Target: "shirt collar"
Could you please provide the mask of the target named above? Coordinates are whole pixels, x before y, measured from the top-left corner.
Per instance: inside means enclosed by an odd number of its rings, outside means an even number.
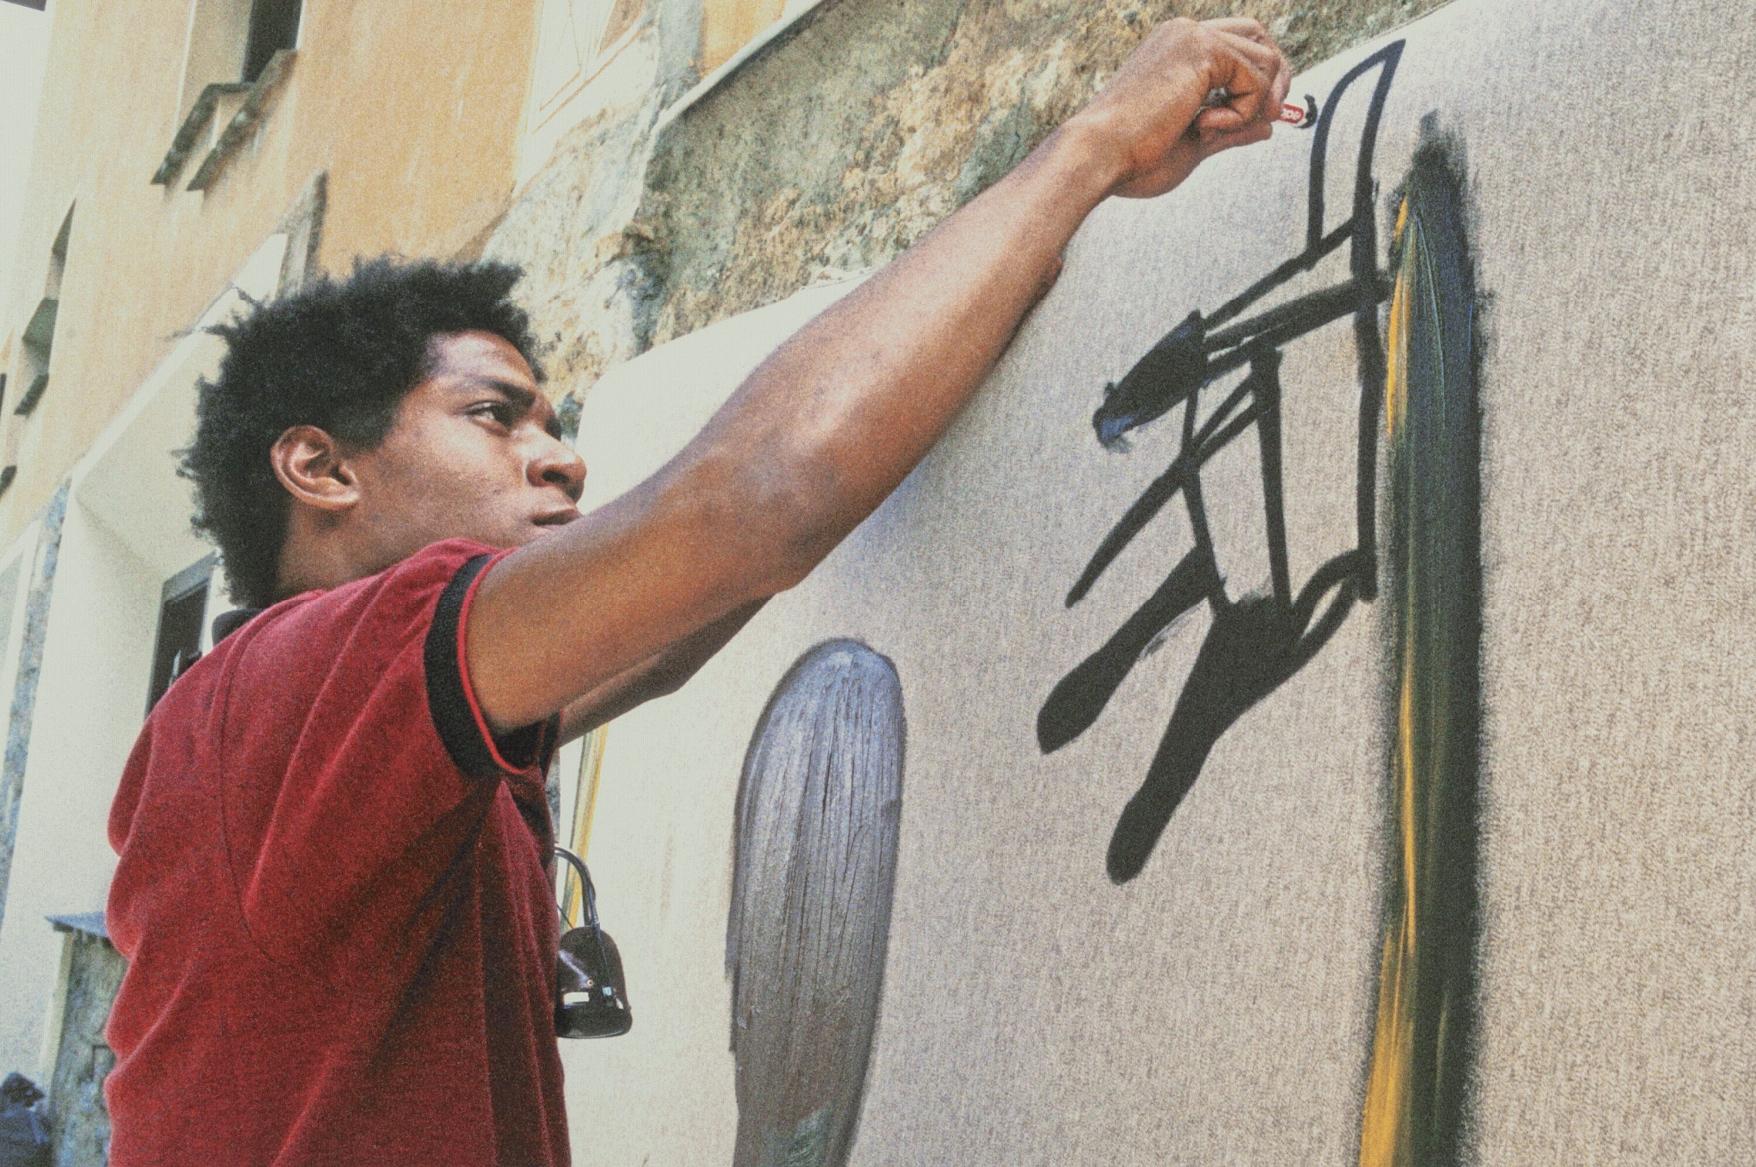
[[[262,608],[240,608],[227,611],[216,617],[213,624],[213,640],[216,645],[261,612]]]

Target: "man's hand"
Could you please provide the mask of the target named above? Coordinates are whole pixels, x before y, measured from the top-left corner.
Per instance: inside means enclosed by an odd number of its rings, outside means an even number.
[[[1290,69],[1278,47],[1261,24],[1249,18],[1225,18],[1199,22],[1179,18],[1157,26],[1130,57],[1108,87],[1072,120],[1089,125],[1119,156],[1121,177],[1110,192],[1129,197],[1154,197],[1177,187],[1201,161],[1222,150],[1268,138],[1290,85]],[[1223,103],[1204,108],[1206,96],[1219,89],[1229,95]]]

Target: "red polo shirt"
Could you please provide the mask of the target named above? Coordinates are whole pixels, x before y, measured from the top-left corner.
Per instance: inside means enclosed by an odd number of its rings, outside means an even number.
[[[130,963],[106,1031],[118,1060],[106,1083],[114,1167],[169,1164],[549,1165],[569,1162],[561,1076],[553,1019],[558,920],[547,872],[552,836],[542,773],[553,744],[549,725],[494,739],[470,691],[461,648],[474,586],[492,557],[488,548],[458,540],[437,544],[375,576],[285,601],[252,618],[177,680],[149,717],[125,769],[108,828],[120,858],[107,906],[110,935]]]

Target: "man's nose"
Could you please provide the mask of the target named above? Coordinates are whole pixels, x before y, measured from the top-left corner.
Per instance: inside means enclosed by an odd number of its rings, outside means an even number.
[[[530,482],[537,486],[559,485],[573,501],[577,502],[582,494],[587,471],[586,463],[573,448],[560,440],[544,434],[540,445],[529,461],[527,471]]]

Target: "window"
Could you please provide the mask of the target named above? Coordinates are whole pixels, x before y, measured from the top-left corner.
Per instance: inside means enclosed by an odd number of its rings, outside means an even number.
[[[207,622],[207,611],[216,556],[210,554],[164,583],[149,689],[148,713],[176,678],[202,655],[202,641]]]
[[[179,91],[179,128],[151,182],[169,186],[190,156],[200,155],[203,160],[185,189],[204,190],[212,183],[225,160],[249,137],[249,130],[263,114],[266,101],[286,71],[285,62],[297,45],[302,13],[302,0],[195,0],[191,11],[182,84]]]
[[[246,83],[252,83],[259,79],[274,53],[283,49],[292,50],[296,44],[302,10],[302,0],[253,0],[250,6],[248,35],[245,47],[241,80]]]
[[[186,116],[211,85],[241,89],[257,82],[277,50],[295,48],[302,11],[302,0],[196,0],[190,15],[180,109]]]
[[[632,28],[647,7],[645,0],[543,0],[540,11],[532,84],[531,122],[536,125],[546,121],[596,75],[603,60],[619,39]]]

